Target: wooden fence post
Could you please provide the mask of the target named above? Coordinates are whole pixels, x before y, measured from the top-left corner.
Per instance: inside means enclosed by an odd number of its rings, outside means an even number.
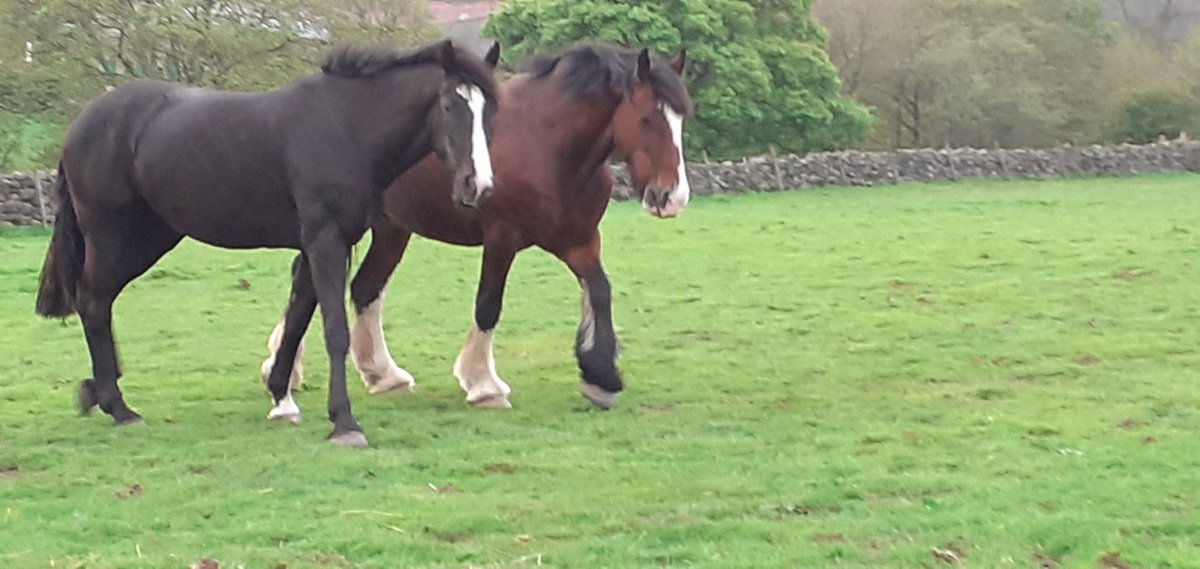
[[[1011,179],[1006,158],[1007,156],[1007,150],[1001,148],[997,142],[995,142],[993,150],[999,158],[1000,166],[1001,164],[1002,179],[1007,180]]]
[[[42,175],[40,170],[34,170],[33,174],[35,193],[36,192],[39,209],[39,220],[42,227],[47,227],[45,196],[43,190]]]
[[[951,181],[956,182],[960,181],[961,178],[958,172],[954,159],[954,155],[948,142],[946,143],[943,150],[946,157],[946,160],[950,170]]]
[[[776,189],[782,191],[786,189],[783,183],[783,179],[778,160],[778,155],[775,147],[772,144],[769,148],[769,155],[773,168],[776,181]]]

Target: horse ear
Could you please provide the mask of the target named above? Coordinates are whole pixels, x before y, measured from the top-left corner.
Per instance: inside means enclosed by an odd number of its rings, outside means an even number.
[[[499,42],[493,42],[484,59],[487,64],[493,68],[495,68],[498,64],[500,59],[501,49]]]
[[[638,55],[636,74],[638,81],[644,83],[650,81],[651,61],[649,52],[647,48],[643,48]]]
[[[677,56],[670,64],[672,68],[678,75],[682,76],[686,67],[687,57],[687,48],[681,48]]]
[[[455,49],[451,40],[447,39],[442,43],[438,53],[439,57],[439,62],[445,71],[450,72],[457,70],[457,55]]]

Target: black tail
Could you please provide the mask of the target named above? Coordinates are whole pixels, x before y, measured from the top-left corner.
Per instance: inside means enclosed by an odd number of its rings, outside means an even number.
[[[67,180],[61,161],[58,167],[55,191],[58,205],[52,238],[42,269],[35,311],[44,318],[64,318],[76,312],[76,293],[81,276],[84,260],[84,243],[68,188]]]

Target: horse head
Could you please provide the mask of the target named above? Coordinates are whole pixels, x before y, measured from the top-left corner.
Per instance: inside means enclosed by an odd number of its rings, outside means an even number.
[[[635,67],[623,95],[623,99],[613,117],[614,142],[618,153],[626,157],[633,186],[645,210],[655,216],[665,218],[676,217],[684,208],[691,197],[684,164],[682,139],[684,118],[692,114],[691,101],[680,79],[686,64],[686,50],[682,50],[665,70],[664,64],[653,59],[644,48],[637,56]]]
[[[430,116],[435,152],[453,173],[452,194],[456,204],[478,208],[494,191],[494,178],[489,149],[492,133],[492,124],[497,108],[497,87],[493,74],[499,55],[499,45],[495,44],[483,60],[458,50],[447,40],[442,45],[438,59],[445,73],[438,100]]]

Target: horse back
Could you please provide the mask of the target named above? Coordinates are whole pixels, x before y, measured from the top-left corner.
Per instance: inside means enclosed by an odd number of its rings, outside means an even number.
[[[110,200],[129,200],[131,192],[112,191],[116,187],[131,189],[134,176],[132,167],[140,136],[157,115],[165,108],[170,94],[183,87],[176,84],[153,81],[138,81],[114,88],[92,102],[72,121],[65,136],[62,153],[63,168],[71,183],[72,191],[80,201],[99,198]],[[107,191],[88,193],[88,190],[101,188]]]

